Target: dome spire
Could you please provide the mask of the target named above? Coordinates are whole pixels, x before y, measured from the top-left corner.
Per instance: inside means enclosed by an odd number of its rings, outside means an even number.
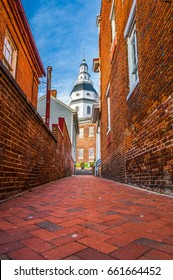
[[[78,77],[78,81],[83,80],[89,80],[90,76],[90,74],[88,72],[88,66],[85,60],[85,58],[83,58],[82,63],[80,65]]]
[[[83,48],[83,61],[85,61],[85,48]]]

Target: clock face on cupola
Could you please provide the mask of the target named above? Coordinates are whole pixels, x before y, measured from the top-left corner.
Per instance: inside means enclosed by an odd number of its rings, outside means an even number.
[[[70,103],[70,107],[74,109],[78,112],[78,115],[79,119],[86,118],[90,118],[91,116],[92,111],[92,107],[94,103],[98,103],[98,95],[94,87],[93,83],[90,79],[90,75],[88,71],[88,66],[84,58],[80,66],[79,71],[78,78],[70,94],[70,99],[71,99]]]

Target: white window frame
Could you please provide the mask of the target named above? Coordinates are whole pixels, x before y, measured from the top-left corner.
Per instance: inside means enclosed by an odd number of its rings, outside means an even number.
[[[94,127],[89,127],[89,137],[94,137]]]
[[[15,79],[16,72],[17,56],[17,49],[13,39],[12,38],[8,30],[6,30],[5,34],[3,50],[3,62],[4,64]]]
[[[128,100],[139,82],[138,67],[138,59],[137,40],[136,29],[135,18],[136,4],[136,0],[134,0],[132,6],[130,13],[125,29],[124,34],[124,38],[127,39],[128,49],[128,58],[129,78],[129,86],[130,90],[127,96],[127,100]]]
[[[94,148],[92,147],[93,148],[89,148],[89,159],[94,159]]]
[[[107,133],[108,135],[111,130],[111,115],[110,100],[110,94],[109,96],[110,92],[110,85],[109,83],[106,94],[107,100]]]
[[[115,17],[114,0],[112,1],[112,5],[110,15],[111,30],[111,40],[112,46],[116,37],[116,24]]]
[[[84,149],[83,148],[79,148],[78,151],[78,159],[83,159],[84,157]]]
[[[84,128],[79,128],[79,138],[84,138]]]

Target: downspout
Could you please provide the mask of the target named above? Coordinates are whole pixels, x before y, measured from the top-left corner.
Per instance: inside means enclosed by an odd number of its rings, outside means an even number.
[[[48,128],[49,128],[50,122],[50,99],[51,83],[51,76],[52,68],[53,67],[49,66],[47,68],[47,86],[46,101],[46,119],[45,123]]]

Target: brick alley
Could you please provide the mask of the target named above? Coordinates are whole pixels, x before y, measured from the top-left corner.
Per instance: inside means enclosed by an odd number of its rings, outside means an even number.
[[[7,259],[20,260],[24,259],[35,260],[47,259],[54,260],[64,259],[69,260],[86,260],[90,259],[103,260],[119,259],[122,260],[127,259],[132,260],[136,259],[143,260],[160,259],[173,260],[173,198],[149,192],[97,177],[84,175],[82,176],[73,176],[50,183],[34,190],[0,204],[0,259]]]

